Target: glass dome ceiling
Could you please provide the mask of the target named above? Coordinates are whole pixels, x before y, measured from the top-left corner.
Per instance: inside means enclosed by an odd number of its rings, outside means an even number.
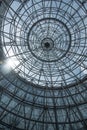
[[[1,72],[0,81],[0,90],[1,94],[0,103],[0,123],[8,128],[12,130],[16,129],[25,130],[74,130],[87,130],[87,35],[87,2],[80,0],[3,0],[1,5],[0,22],[0,56],[1,54],[0,63],[0,74]]]
[[[6,17],[3,19],[2,28],[2,33],[1,31],[2,39],[2,44],[6,57],[14,62],[14,66],[11,66],[14,70],[17,73],[23,78],[35,84],[37,84],[41,86],[46,86],[47,83],[49,87],[58,87],[65,86],[71,84],[75,82],[78,82],[84,78],[85,74],[87,71],[85,67],[87,64],[87,43],[86,34],[87,32],[86,27],[87,21],[86,12],[84,8],[81,8],[81,4],[76,1],[65,0],[61,2],[62,1],[58,1],[52,0],[53,1],[46,0],[48,1],[38,0],[33,0],[21,2],[14,1],[10,3],[10,7],[6,9],[4,16]],[[8,2],[4,4],[8,5]]]

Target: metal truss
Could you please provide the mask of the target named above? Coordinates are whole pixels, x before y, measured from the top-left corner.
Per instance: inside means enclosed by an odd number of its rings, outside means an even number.
[[[87,2],[84,0],[21,0],[3,0],[0,4],[1,13],[0,14],[0,120],[1,128],[8,130],[71,130],[87,130]],[[6,64],[10,59],[13,63],[10,67],[6,68]]]

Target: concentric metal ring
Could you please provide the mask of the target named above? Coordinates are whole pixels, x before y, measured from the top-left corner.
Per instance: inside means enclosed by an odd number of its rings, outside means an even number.
[[[40,60],[44,62],[55,62],[63,58],[64,57],[65,57],[69,50],[71,46],[71,35],[69,30],[65,24],[61,21],[57,19],[53,18],[44,18],[46,19],[42,19],[38,21],[34,24],[32,26],[29,30],[28,37],[28,45],[29,49],[33,56]],[[48,49],[44,48],[43,50],[42,45],[42,41],[45,39],[50,39],[52,40],[48,41],[52,43],[48,43],[52,45],[52,48],[51,45]],[[55,25],[55,26],[53,29],[52,26],[54,23]],[[39,32],[42,34],[39,38]],[[65,49],[65,51],[61,51],[63,50],[64,47]],[[42,33],[41,32],[44,30],[44,33]],[[46,51],[46,50],[50,50],[50,51]],[[51,46],[51,50],[50,49]]]

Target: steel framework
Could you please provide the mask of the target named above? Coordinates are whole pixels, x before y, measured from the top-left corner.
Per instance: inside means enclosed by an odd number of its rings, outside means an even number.
[[[86,0],[2,0],[0,3],[0,125],[1,129],[20,130],[87,130],[87,4]],[[10,61],[10,66],[7,65],[8,61]]]

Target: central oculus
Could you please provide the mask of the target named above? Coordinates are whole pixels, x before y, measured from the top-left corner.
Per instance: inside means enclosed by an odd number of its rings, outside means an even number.
[[[50,45],[47,41],[47,43],[45,43],[45,47],[48,48],[50,47]]]
[[[44,38],[41,43],[42,48],[44,51],[48,51],[52,50],[53,46],[54,48],[54,43],[52,39],[50,38]]]

